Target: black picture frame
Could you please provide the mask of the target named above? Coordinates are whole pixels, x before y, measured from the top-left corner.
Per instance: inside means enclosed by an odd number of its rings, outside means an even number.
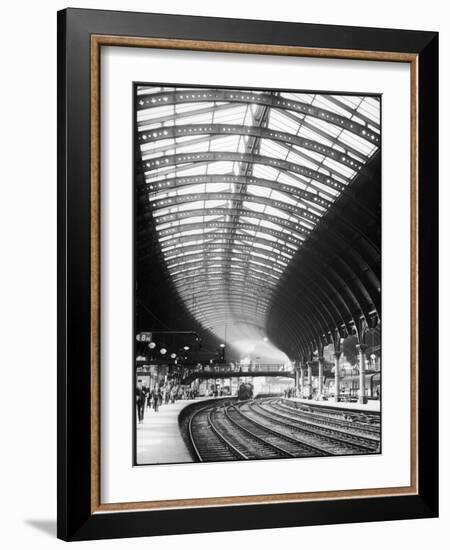
[[[438,512],[438,153],[438,33],[428,32],[305,24],[77,9],[58,11],[58,427],[58,537],[65,540],[78,540],[235,530],[436,517]],[[92,253],[91,154],[91,83],[92,39],[93,35],[119,37],[125,41],[129,37],[297,47],[329,51],[332,58],[337,50],[357,58],[360,52],[381,52],[413,55],[417,63],[417,193],[418,285],[417,294],[418,372],[418,414],[417,418],[418,478],[418,494],[359,498],[321,499],[309,501],[217,506],[186,507],[146,510],[96,511],[92,499],[92,487],[98,481],[92,462],[92,379],[91,362],[96,350],[92,340]]]

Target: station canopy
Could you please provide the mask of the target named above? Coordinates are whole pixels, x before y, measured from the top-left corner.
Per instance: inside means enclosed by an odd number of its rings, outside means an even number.
[[[318,223],[380,147],[380,106],[378,97],[252,90],[139,86],[136,95],[139,160],[145,181],[144,199],[156,227],[163,263],[179,296],[195,319],[206,329],[237,346],[243,354],[251,351],[252,343],[264,340],[267,315],[274,293],[291,261]]]

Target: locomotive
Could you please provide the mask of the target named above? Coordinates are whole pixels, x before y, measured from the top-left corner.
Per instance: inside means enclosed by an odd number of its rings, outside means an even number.
[[[238,393],[238,399],[241,400],[248,400],[253,398],[253,385],[250,383],[243,383],[239,386]]]

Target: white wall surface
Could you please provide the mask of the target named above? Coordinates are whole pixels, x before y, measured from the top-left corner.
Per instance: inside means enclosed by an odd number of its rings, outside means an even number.
[[[26,0],[18,3],[7,2],[2,7],[0,113],[1,159],[0,166],[0,426],[0,546],[9,550],[18,548],[51,549],[64,543],[55,539],[56,497],[56,11],[67,6],[60,1],[33,2]],[[448,127],[449,121],[450,20],[443,2],[438,0],[399,2],[384,0],[369,3],[356,0],[309,2],[282,0],[229,0],[225,2],[168,0],[140,1],[77,1],[76,7],[110,9],[337,24],[433,30],[441,32],[441,159],[446,160],[450,147]],[[444,316],[449,304],[448,282],[441,290],[442,333],[441,372],[441,519],[397,522],[162,537],[150,540],[153,549],[197,548],[244,548],[303,547],[344,549],[392,547],[401,546],[410,550],[422,549],[431,543],[439,549],[448,544],[450,512],[449,454],[449,399],[444,393],[450,386],[450,380],[444,336],[448,335],[450,327]],[[450,201],[448,163],[441,162],[441,281],[450,281],[448,250],[449,217],[444,208]],[[148,538],[83,543],[83,547],[143,548],[150,544]]]

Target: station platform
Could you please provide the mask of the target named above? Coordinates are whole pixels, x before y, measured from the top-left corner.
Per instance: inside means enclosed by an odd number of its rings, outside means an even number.
[[[180,412],[187,406],[200,400],[192,399],[194,400],[179,400],[174,403],[162,404],[157,412],[149,408],[145,409],[143,424],[137,424],[136,445],[136,460],[138,465],[148,464],[177,463],[193,462],[192,458],[183,439],[179,428],[178,419]]]
[[[319,401],[301,398],[288,398],[292,401],[300,402],[305,404],[310,405],[333,408],[340,408],[350,410],[365,412],[380,412],[381,408],[380,406],[381,402],[378,400],[369,400],[367,404],[363,404],[348,402],[339,402],[337,403],[333,401]]]
[[[138,465],[153,464],[161,464],[194,462],[185,443],[179,428],[178,418],[182,410],[191,404],[209,400],[211,397],[199,397],[199,398],[188,400],[179,400],[174,403],[165,404],[161,405],[157,413],[151,408],[145,408],[144,419],[142,424],[137,423],[136,444],[136,460]]]

